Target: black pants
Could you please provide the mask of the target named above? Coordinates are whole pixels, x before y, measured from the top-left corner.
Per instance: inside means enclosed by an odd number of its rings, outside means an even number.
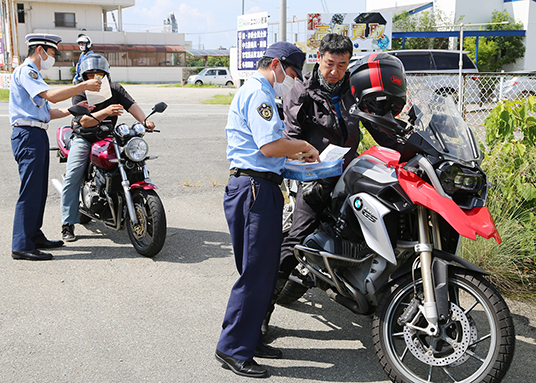
[[[280,269],[279,278],[287,278],[299,262],[294,255],[294,247],[299,244],[303,243],[304,239],[316,229],[320,222],[320,215],[325,207],[339,177],[333,177],[317,181],[322,184],[323,189],[322,198],[325,203],[311,207],[303,198],[301,184],[299,185],[295,204],[295,208],[292,220],[292,224],[287,237],[283,239],[281,248]]]

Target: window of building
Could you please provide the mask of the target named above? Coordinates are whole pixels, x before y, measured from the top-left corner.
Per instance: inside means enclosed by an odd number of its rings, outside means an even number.
[[[17,4],[17,9],[18,23],[25,23],[25,17],[24,8],[24,4]]]
[[[59,13],[57,12],[53,15],[55,15],[55,26],[58,27],[68,27],[75,28],[76,26],[75,13]]]
[[[147,58],[147,54],[146,52],[138,51],[128,51],[128,56],[131,61],[131,66],[147,66],[147,62],[148,62]]]
[[[138,46],[136,50],[132,50],[132,46],[118,46],[102,45],[94,44],[94,52],[103,56],[108,60],[110,66],[115,67],[121,66],[125,67],[136,66],[148,66],[152,67],[163,66],[185,66],[186,58],[186,52],[166,51],[153,51],[143,50],[145,46]],[[56,61],[65,65],[75,65],[79,60],[81,53],[76,44],[60,44],[59,52]],[[215,76],[218,71],[214,71]]]

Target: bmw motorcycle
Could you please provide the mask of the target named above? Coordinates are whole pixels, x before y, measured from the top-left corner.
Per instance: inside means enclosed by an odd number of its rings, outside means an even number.
[[[277,303],[287,304],[298,299],[310,288],[317,287],[325,291],[331,299],[358,314],[373,314],[372,332],[375,350],[382,366],[392,381],[401,383],[432,382],[500,382],[509,368],[514,354],[515,334],[512,316],[504,299],[485,277],[487,272],[456,255],[461,236],[476,240],[476,235],[502,242],[486,204],[488,181],[480,166],[483,157],[471,131],[460,116],[452,99],[424,92],[413,98],[408,121],[365,113],[354,107],[353,114],[391,136],[397,143],[397,150],[372,146],[349,164],[338,181],[319,228],[294,249],[299,262],[280,294]],[[284,227],[289,227],[293,211],[293,188],[288,188],[291,199],[284,212]]]
[[[99,122],[101,140],[92,144],[90,156],[80,191],[80,223],[85,224],[94,219],[117,231],[126,228],[131,241],[137,252],[148,257],[152,257],[161,251],[165,241],[167,227],[165,213],[162,202],[155,191],[156,187],[150,180],[145,162],[158,156],[148,156],[148,145],[143,137],[148,131],[144,125],[146,120],[155,113],[162,113],[168,106],[162,102],[155,105],[143,124],[138,121],[129,127],[125,122],[112,127],[109,121]],[[71,126],[64,126],[57,129],[58,154],[61,162],[66,162],[69,153],[72,131]],[[76,105],[69,108],[69,112],[75,116],[87,115],[94,118],[85,107]],[[61,183],[57,180],[53,180],[54,185],[61,194]]]

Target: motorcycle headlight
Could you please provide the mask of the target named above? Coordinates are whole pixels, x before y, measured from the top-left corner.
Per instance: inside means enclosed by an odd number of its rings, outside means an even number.
[[[140,137],[142,137],[145,135],[146,131],[145,127],[141,122],[137,122],[133,125],[133,129],[136,135]]]
[[[482,174],[466,168],[463,168],[457,165],[449,164],[445,164],[439,168],[440,174],[440,181],[446,193],[452,194],[458,191],[462,191],[476,193],[480,191],[484,184],[484,179]]]
[[[115,128],[115,130],[118,136],[123,137],[124,137],[129,134],[130,130],[129,126],[124,123],[119,123]]]
[[[128,141],[124,148],[125,153],[127,157],[131,160],[135,162],[139,162],[146,158],[148,151],[148,145],[144,139],[138,137],[134,137]]]

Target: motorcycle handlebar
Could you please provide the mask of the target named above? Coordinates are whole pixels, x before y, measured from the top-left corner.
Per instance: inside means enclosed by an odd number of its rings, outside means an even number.
[[[374,115],[360,110],[359,108],[355,107],[351,114],[361,119],[372,123],[378,127],[381,130],[390,135],[394,134],[403,137],[411,131],[411,127],[404,126],[397,120],[391,115],[387,116]]]

